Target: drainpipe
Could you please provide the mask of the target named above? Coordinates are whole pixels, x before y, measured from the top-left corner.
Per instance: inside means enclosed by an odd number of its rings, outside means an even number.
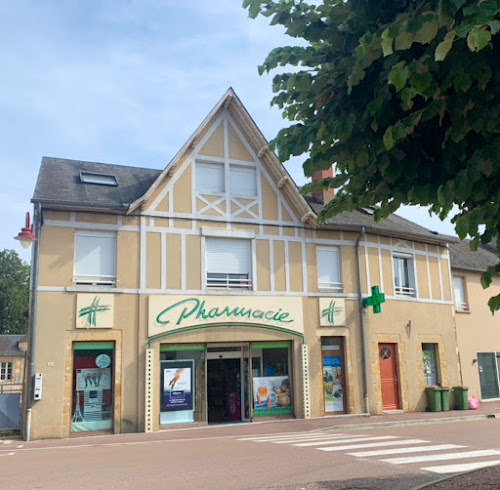
[[[31,423],[33,399],[33,388],[34,368],[35,364],[34,359],[35,344],[36,324],[37,298],[39,249],[41,225],[41,206],[38,202],[34,207],[34,214],[33,218],[34,228],[34,234],[37,239],[33,243],[31,266],[30,297],[30,312],[29,317],[30,321],[29,328],[29,355],[28,376],[28,382],[26,402],[26,424],[25,439],[30,442],[31,432]]]
[[[365,326],[364,321],[364,313],[362,293],[361,271],[360,256],[360,241],[365,235],[365,227],[361,227],[361,235],[357,238],[356,243],[357,268],[358,274],[358,295],[359,305],[360,327],[362,354],[363,387],[364,389],[364,407],[365,413],[369,413],[368,384],[367,380],[368,378],[367,372],[366,351]]]

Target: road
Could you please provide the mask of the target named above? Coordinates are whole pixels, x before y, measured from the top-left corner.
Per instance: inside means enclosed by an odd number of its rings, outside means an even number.
[[[320,424],[308,421],[255,424],[169,431],[152,434],[132,434],[120,436],[89,437],[59,441],[44,441],[33,443],[18,441],[4,441],[0,446],[1,489],[8,489],[166,489],[308,489],[374,489],[408,490],[425,483],[435,481],[446,475],[466,470],[477,466],[500,463],[499,418],[479,421],[386,428],[365,428],[343,431],[332,430],[326,420]]]

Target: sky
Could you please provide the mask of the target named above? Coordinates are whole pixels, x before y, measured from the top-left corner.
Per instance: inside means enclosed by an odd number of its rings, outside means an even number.
[[[270,141],[285,124],[278,109],[270,107],[272,75],[258,76],[257,68],[272,48],[297,42],[288,37],[280,26],[270,26],[266,18],[250,19],[238,0],[191,0],[187,2],[168,0],[18,0],[0,2],[0,133],[0,205],[3,210],[0,231],[0,249],[14,249],[27,262],[31,256],[13,239],[24,225],[25,213],[32,210],[31,200],[42,156],[48,156],[160,169],[165,167],[229,87],[233,88],[265,136]],[[425,209],[405,208],[398,214],[440,233],[454,234],[452,224],[430,217]],[[305,183],[300,159],[284,165],[299,186]]]

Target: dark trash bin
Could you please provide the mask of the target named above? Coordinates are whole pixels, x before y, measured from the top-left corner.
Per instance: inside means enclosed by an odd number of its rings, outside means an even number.
[[[437,412],[442,411],[442,403],[441,388],[436,386],[430,386],[426,388],[427,402],[428,410],[432,412]]]
[[[468,387],[465,387],[457,386],[452,389],[454,389],[455,399],[455,409],[460,410],[467,410],[469,409],[468,400]]]

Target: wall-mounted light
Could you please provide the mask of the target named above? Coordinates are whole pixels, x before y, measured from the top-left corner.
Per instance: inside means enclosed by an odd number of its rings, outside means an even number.
[[[36,238],[33,233],[33,228],[30,224],[30,216],[28,211],[26,214],[26,219],[25,226],[18,235],[14,238],[20,242],[22,247],[26,249],[30,246],[32,242],[36,241]]]

